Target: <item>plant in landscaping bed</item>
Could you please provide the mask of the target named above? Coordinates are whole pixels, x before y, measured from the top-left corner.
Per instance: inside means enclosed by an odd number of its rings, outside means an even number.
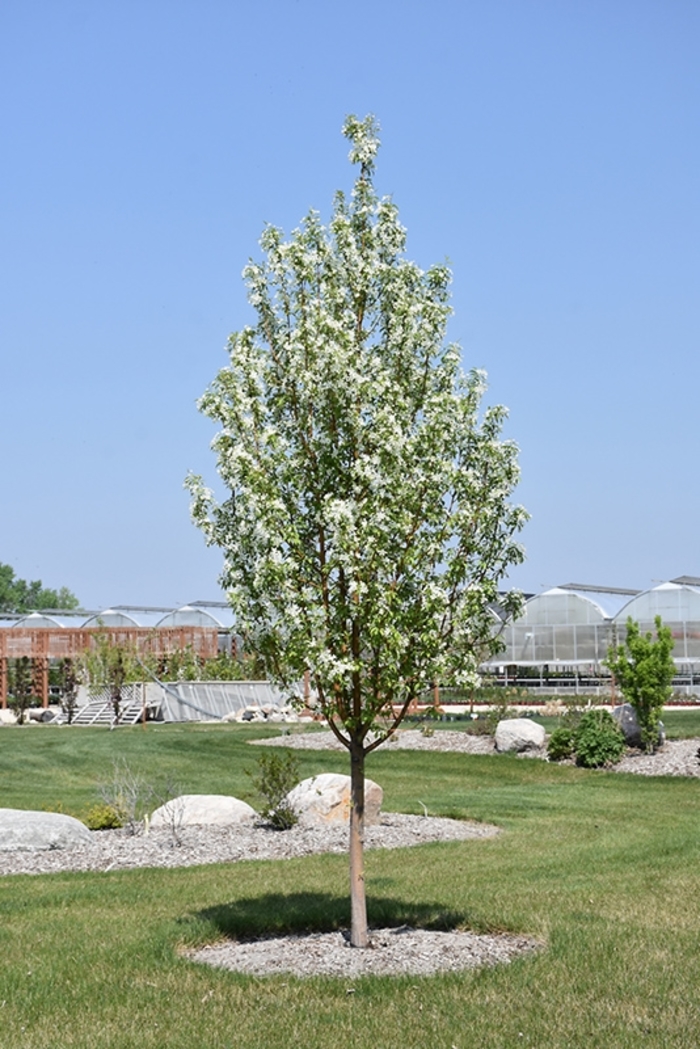
[[[630,617],[627,621],[626,641],[623,645],[611,644],[605,663],[611,671],[624,697],[634,708],[641,731],[642,743],[646,751],[652,752],[659,743],[660,719],[664,705],[671,696],[675,666],[671,655],[674,645],[670,628],[663,625],[661,617],[655,616],[656,638],[649,632],[641,634],[639,624]]]
[[[170,833],[171,839],[170,843],[172,847],[178,847],[182,845],[183,838],[182,833],[185,810],[185,801],[181,787],[168,774],[162,786],[153,786],[149,788],[150,795],[162,812],[163,818]],[[148,830],[148,821],[146,825]]]
[[[548,758],[552,761],[561,761],[572,757],[574,753],[574,733],[571,728],[564,726],[560,726],[553,731],[549,739],[547,747]]]
[[[583,714],[577,728],[572,732],[573,745],[577,764],[587,768],[592,768],[615,763],[620,760],[625,750],[625,739],[620,729],[608,710],[594,709]]]
[[[89,829],[95,831],[120,828],[124,826],[127,819],[127,815],[124,810],[119,809],[117,806],[103,802],[93,805],[81,818]]]
[[[133,772],[126,761],[122,759],[114,762],[112,776],[110,780],[101,784],[98,789],[104,807],[111,809],[120,815],[121,821],[120,826],[127,826],[130,833],[135,834],[138,829],[146,808],[155,790],[139,775]]]
[[[261,754],[258,759],[258,774],[249,773],[255,787],[265,801],[265,805],[261,812],[263,819],[276,829],[282,830],[291,829],[298,821],[298,815],[294,809],[286,800],[288,793],[297,785],[299,778],[299,769],[297,757],[288,749],[281,754],[274,752]]]

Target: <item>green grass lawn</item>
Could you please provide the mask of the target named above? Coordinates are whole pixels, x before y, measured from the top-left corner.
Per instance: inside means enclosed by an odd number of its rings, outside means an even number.
[[[694,1047],[700,1043],[700,994],[697,957],[700,938],[700,781],[628,776],[513,758],[393,751],[389,745],[370,757],[368,773],[385,788],[385,809],[466,817],[498,823],[504,830],[500,838],[367,853],[366,869],[371,923],[456,924],[478,930],[515,930],[539,937],[546,946],[539,955],[493,969],[426,978],[311,979],[246,977],[194,965],[179,955],[180,947],[235,935],[344,926],[348,918],[346,858],[336,855],[183,869],[0,878],[0,1045],[5,1049],[127,1049],[227,1049],[231,1047],[365,1047],[369,1049],[479,1047]],[[119,729],[0,729],[0,785],[2,805],[79,811],[94,801],[95,785],[120,757],[150,779],[171,776],[187,791],[225,792],[256,801],[245,769],[255,769],[256,749],[246,743],[270,730],[229,726],[167,726]],[[298,752],[302,775],[347,768],[343,753]]]

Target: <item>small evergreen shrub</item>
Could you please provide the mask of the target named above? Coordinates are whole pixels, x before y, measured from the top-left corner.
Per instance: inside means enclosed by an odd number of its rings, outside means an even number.
[[[608,711],[595,709],[587,712],[582,716],[578,726],[572,735],[577,764],[587,768],[593,768],[615,763],[620,760],[625,750],[625,740],[622,732]]]
[[[127,815],[124,811],[113,805],[106,803],[97,803],[88,810],[83,818],[83,821],[89,829],[95,831],[120,828],[124,826],[127,820]]]
[[[262,818],[276,829],[282,830],[291,829],[298,821],[298,815],[286,801],[286,796],[298,782],[299,772],[297,757],[290,751],[286,749],[281,755],[275,752],[260,754],[257,775],[249,773],[257,790],[263,797],[265,804],[261,812]]]
[[[572,757],[574,752],[574,734],[571,728],[564,726],[560,726],[553,731],[548,742],[547,751],[549,760],[555,762],[564,760]]]

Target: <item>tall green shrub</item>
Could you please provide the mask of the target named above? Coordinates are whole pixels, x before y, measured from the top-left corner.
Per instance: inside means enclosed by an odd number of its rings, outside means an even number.
[[[623,645],[611,644],[605,663],[611,671],[625,699],[635,710],[640,727],[643,747],[649,752],[654,751],[659,739],[659,724],[664,705],[670,698],[675,667],[671,654],[674,644],[670,628],[663,625],[660,616],[655,616],[656,638],[649,632],[642,634],[638,623],[628,617],[626,639]]]

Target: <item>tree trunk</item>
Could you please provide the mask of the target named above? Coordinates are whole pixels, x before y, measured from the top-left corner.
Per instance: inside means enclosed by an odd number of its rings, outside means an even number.
[[[350,849],[351,929],[351,946],[365,948],[369,946],[367,923],[367,916],[363,858],[364,830],[364,793],[365,777],[364,768],[365,756],[363,744],[353,742],[350,749],[351,765]]]

